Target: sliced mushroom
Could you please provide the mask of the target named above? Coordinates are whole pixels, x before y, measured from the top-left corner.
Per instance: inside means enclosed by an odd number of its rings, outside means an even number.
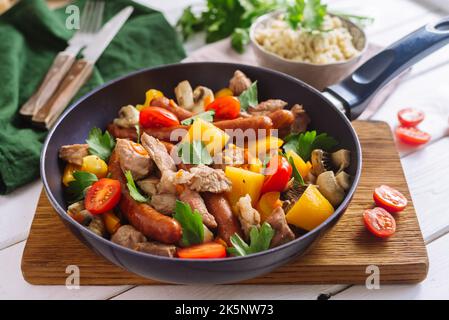
[[[131,105],[127,105],[127,106],[122,107],[119,112],[119,118],[114,119],[113,123],[118,126],[124,128],[134,128],[138,123],[139,125],[139,112],[135,107]]]
[[[345,196],[345,192],[344,191],[337,182],[333,171],[327,171],[320,174],[317,178],[316,182],[319,188],[320,193],[335,207],[339,205],[343,200]]]
[[[237,69],[234,73],[233,77],[231,78],[229,83],[229,87],[236,97],[237,96],[238,96],[244,91],[250,87],[252,82],[251,81],[242,71],[238,70]]]
[[[306,189],[307,187],[308,186],[303,186],[293,183],[290,188],[282,193],[283,207],[284,212],[288,212],[302,195]]]
[[[197,86],[193,92],[193,98],[194,102],[192,107],[191,108],[194,113],[198,113],[204,111],[204,107],[211,102],[214,101],[214,94],[212,90],[206,87],[202,86]]]
[[[350,151],[345,149],[341,149],[331,154],[332,165],[333,164],[337,169],[338,167],[338,172],[340,172],[349,167],[350,163]]]
[[[322,172],[328,171],[329,167],[329,161],[328,154],[322,150],[320,149],[314,149],[311,154],[312,172],[315,176],[319,176]]]
[[[190,81],[185,80],[181,82],[175,87],[175,92],[176,98],[178,105],[186,109],[191,110],[194,104],[194,97],[192,88],[189,82]]]
[[[335,177],[338,184],[341,188],[345,190],[345,191],[349,189],[351,185],[351,177],[344,171],[340,171]]]
[[[88,229],[89,229],[93,232],[102,237],[105,237],[106,233],[106,227],[104,222],[101,216],[97,215],[95,216],[93,216],[93,218],[89,225],[88,224]]]

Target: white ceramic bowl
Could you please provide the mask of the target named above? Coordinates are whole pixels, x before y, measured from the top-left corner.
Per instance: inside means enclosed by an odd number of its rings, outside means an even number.
[[[255,33],[257,29],[267,24],[270,20],[274,19],[283,12],[276,11],[264,15],[258,18],[252,25],[250,29],[250,38],[258,64],[279,71],[289,74],[307,83],[320,90],[338,82],[351,73],[360,60],[363,55],[366,51],[367,43],[365,32],[359,27],[345,18],[339,17],[342,21],[343,25],[347,28],[352,36],[354,46],[360,53],[348,60],[324,64],[318,64],[289,60],[266,50],[255,40]]]

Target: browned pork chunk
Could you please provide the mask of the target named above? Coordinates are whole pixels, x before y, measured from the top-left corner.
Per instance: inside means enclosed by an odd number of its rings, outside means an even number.
[[[217,227],[217,223],[213,215],[211,215],[206,207],[204,200],[198,192],[190,190],[189,188],[184,188],[183,192],[180,193],[179,198],[182,202],[189,204],[192,210],[196,210],[201,214],[203,223],[209,228],[213,229]]]
[[[128,248],[132,249],[136,244],[147,241],[146,237],[140,232],[130,225],[123,225],[118,229],[112,237],[111,240],[113,242]]]
[[[252,227],[260,227],[260,215],[258,211],[252,207],[251,201],[251,197],[247,194],[246,196],[240,198],[236,205],[238,214],[238,217],[241,224],[242,229],[246,239],[248,239],[251,231]]]
[[[267,115],[275,111],[283,109],[288,103],[282,100],[278,99],[270,99],[259,103],[257,106],[248,108],[248,113],[252,115],[256,115],[260,116]]]
[[[274,209],[270,216],[264,221],[271,225],[271,227],[275,230],[275,234],[271,241],[270,248],[275,247],[291,241],[295,239],[295,235],[294,234],[288,225],[287,220],[286,222],[285,214],[282,208],[278,207],[279,208]]]
[[[295,120],[291,127],[291,132],[294,133],[301,133],[306,131],[307,127],[311,120],[310,119],[306,112],[301,105],[296,104],[290,109],[293,114],[295,118]]]
[[[230,80],[229,85],[229,87],[236,97],[237,96],[238,96],[244,91],[250,87],[252,82],[251,81],[244,73],[239,70],[236,70],[233,76]]]
[[[165,171],[176,171],[176,167],[175,163],[173,159],[168,152],[165,145],[157,139],[145,133],[141,137],[142,144],[149,154],[151,158],[162,173]]]
[[[218,193],[227,192],[231,190],[231,184],[230,180],[226,177],[224,171],[221,169],[216,169],[203,165],[199,165],[190,169],[192,176],[188,185],[190,189],[199,192],[205,192]]]
[[[83,162],[83,158],[88,155],[89,155],[88,148],[90,147],[86,144],[75,144],[71,145],[66,145],[61,147],[59,151],[59,158],[69,163],[81,166]]]
[[[154,255],[170,257],[174,257],[176,252],[176,246],[172,245],[169,245],[150,241],[152,242],[145,242],[137,243],[132,249],[142,252],[149,253]]]
[[[154,177],[151,177],[137,181],[137,184],[142,191],[146,194],[150,196],[156,195],[158,191],[157,188],[157,184],[158,186],[160,180],[158,178]]]
[[[165,194],[156,194],[151,197],[150,203],[152,207],[161,213],[166,215],[170,215],[174,213],[176,204],[176,196],[173,194],[167,193],[163,193]]]
[[[120,166],[123,172],[131,171],[133,178],[136,180],[142,179],[151,173],[153,169],[153,163],[150,158],[149,154],[144,154],[137,152],[133,146],[134,142],[126,139],[117,139],[115,151],[119,154],[120,162]]]

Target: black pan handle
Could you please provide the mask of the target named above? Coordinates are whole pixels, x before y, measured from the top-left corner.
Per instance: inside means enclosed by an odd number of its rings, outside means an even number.
[[[362,113],[378,90],[411,66],[438,49],[449,43],[449,17],[445,17],[437,22],[429,24],[404,37],[370,59],[361,66],[351,75],[338,84],[331,86],[324,90],[335,96],[343,102],[347,115],[351,120],[355,119]]]

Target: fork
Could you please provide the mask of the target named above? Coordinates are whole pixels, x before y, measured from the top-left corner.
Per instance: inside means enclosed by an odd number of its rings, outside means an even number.
[[[75,61],[75,59],[80,50],[90,43],[102,25],[103,20],[104,2],[102,1],[89,0],[85,4],[81,17],[80,28],[72,37],[68,42],[68,47],[63,51],[58,53],[52,65],[43,80],[39,88],[20,109],[19,113],[27,118],[31,118],[45,105],[56,90],[59,84]]]

